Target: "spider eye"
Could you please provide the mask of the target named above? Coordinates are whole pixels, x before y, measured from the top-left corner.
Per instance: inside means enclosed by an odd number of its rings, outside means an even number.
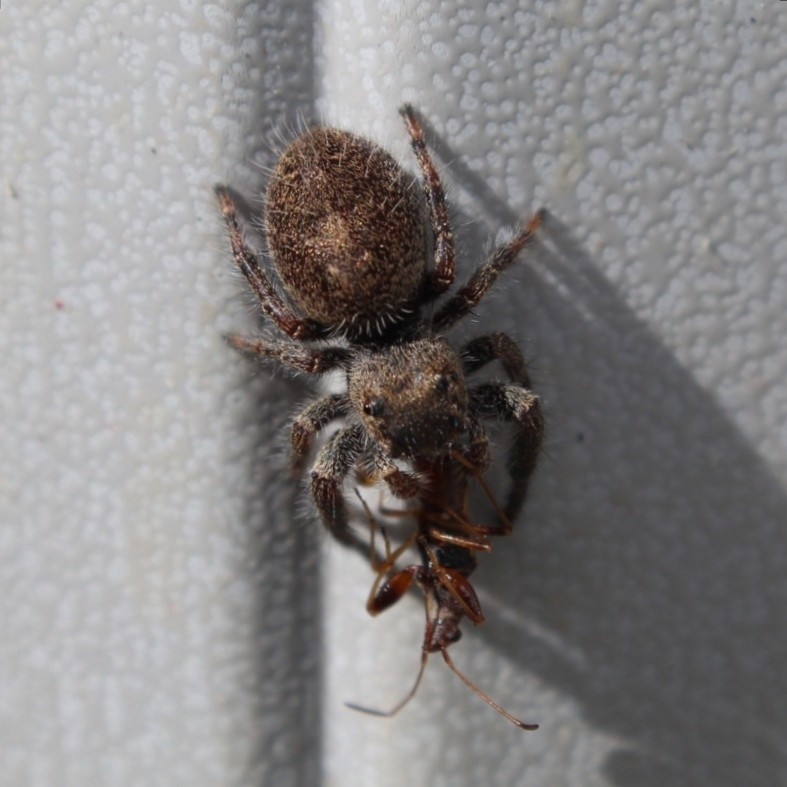
[[[446,393],[451,386],[455,385],[458,381],[458,375],[453,370],[440,375],[436,383],[436,390],[440,393]]]
[[[383,399],[379,397],[376,397],[363,405],[363,411],[365,414],[376,418],[382,416],[385,410],[385,403]]]

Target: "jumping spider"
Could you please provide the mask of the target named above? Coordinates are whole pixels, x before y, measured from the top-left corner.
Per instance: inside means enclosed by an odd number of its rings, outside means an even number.
[[[224,186],[216,189],[236,262],[258,298],[263,312],[291,340],[227,336],[230,345],[255,357],[278,362],[292,369],[316,375],[340,368],[346,374],[346,392],[318,398],[295,417],[291,434],[293,470],[302,468],[315,435],[338,418],[348,424],[333,434],[318,454],[311,473],[311,494],[323,523],[338,540],[360,546],[348,523],[342,484],[351,472],[386,483],[395,497],[418,498],[424,483],[417,470],[456,457],[481,474],[489,463],[488,440],[480,420],[494,417],[512,422],[517,429],[508,464],[513,485],[502,510],[512,520],[522,503],[544,432],[540,401],[531,391],[523,357],[514,340],[500,332],[476,338],[456,352],[442,335],[474,308],[533,236],[542,218],[538,213],[507,243],[494,250],[465,283],[427,318],[422,312],[454,283],[455,247],[442,184],[426,146],[423,131],[413,109],[407,104],[401,111],[421,173],[434,249],[432,266],[428,267],[422,207],[413,183],[389,154],[368,140],[335,129],[319,128],[304,133],[286,149],[274,169],[266,194],[265,226],[267,243],[278,276],[296,309],[286,304],[244,241],[232,197]],[[468,387],[466,376],[499,358],[511,382],[488,382]]]

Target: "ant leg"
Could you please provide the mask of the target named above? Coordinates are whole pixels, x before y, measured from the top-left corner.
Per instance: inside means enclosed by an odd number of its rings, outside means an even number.
[[[518,345],[507,334],[500,332],[479,337],[470,341],[461,348],[460,355],[465,373],[469,375],[494,360],[500,360],[506,373],[511,380],[525,387],[530,387],[530,381],[523,355]]]
[[[232,333],[226,335],[226,341],[236,350],[259,359],[276,361],[295,370],[311,374],[321,374],[334,369],[348,366],[352,354],[348,349],[339,347],[330,347],[311,349],[289,341],[267,341],[263,339],[255,339]]]
[[[390,573],[399,557],[412,546],[417,537],[417,533],[413,534],[402,544],[394,550],[391,549],[391,543],[386,528],[378,523],[371,511],[369,506],[356,487],[354,491],[366,515],[370,532],[369,557],[373,569],[377,575],[370,593],[367,609],[384,578]],[[384,541],[385,557],[380,556],[375,547],[375,538],[378,528]]]
[[[487,551],[488,536],[508,536],[512,531],[512,525],[506,513],[501,507],[498,501],[481,472],[460,453],[452,450],[450,454],[453,460],[465,467],[468,474],[474,478],[481,487],[485,495],[493,507],[497,515],[499,524],[495,526],[486,524],[480,525],[469,523],[469,520],[464,520],[479,544],[476,548],[480,551]]]
[[[530,220],[508,243],[495,249],[492,253],[472,275],[468,281],[440,308],[433,320],[433,330],[438,333],[443,332],[469,313],[483,298],[495,283],[499,275],[513,263],[520,252],[533,238],[543,219],[543,211],[539,211]]]
[[[298,414],[293,421],[291,429],[291,445],[292,449],[291,468],[294,474],[300,472],[311,447],[313,436],[332,421],[345,415],[350,411],[351,406],[348,395],[343,394],[323,397],[312,403]]]
[[[237,210],[229,191],[226,187],[217,184],[215,191],[228,232],[234,260],[258,298],[263,313],[273,321],[281,330],[292,338],[300,340],[307,340],[323,338],[327,335],[327,329],[316,322],[296,316],[286,305],[260,266],[254,253],[245,242],[238,218]]]
[[[433,300],[448,289],[454,281],[456,256],[454,238],[450,223],[444,190],[439,175],[428,151],[422,127],[412,106],[406,103],[400,111],[411,139],[411,145],[422,172],[424,192],[428,208],[431,227],[434,239],[434,267],[427,275],[425,290],[422,299],[422,303]]]
[[[396,562],[415,542],[419,533],[414,533],[395,549],[391,551],[391,543],[385,528],[378,524],[369,506],[356,487],[355,493],[369,521],[369,557],[376,575],[366,603],[366,610],[371,615],[378,615],[399,600],[411,587],[414,579],[419,578],[423,571],[419,566],[412,566],[396,573],[386,581]],[[379,527],[385,546],[385,557],[381,558],[375,549],[374,538]],[[379,587],[386,580],[382,590]]]
[[[346,702],[345,705],[350,708],[357,711],[380,717],[391,717],[395,715],[400,711],[415,697],[421,684],[429,658],[430,652],[427,647],[427,642],[432,629],[429,610],[430,604],[425,593],[424,598],[424,604],[427,621],[424,634],[424,642],[422,646],[420,665],[416,678],[413,685],[409,691],[394,707],[387,711],[382,711],[357,704],[357,703]],[[422,567],[411,567],[420,569],[423,573]]]
[[[503,509],[506,518],[513,521],[525,499],[529,480],[535,468],[537,456],[544,436],[544,419],[539,398],[529,390],[520,386],[500,383],[484,383],[469,390],[471,414],[484,417],[502,419],[515,422],[519,428],[508,458],[508,470],[513,484]]]
[[[356,425],[341,430],[333,435],[325,446],[320,450],[311,473],[311,489],[313,500],[324,525],[337,540],[360,549],[366,555],[368,546],[350,530],[342,488],[342,484],[364,447],[364,434],[362,426]]]

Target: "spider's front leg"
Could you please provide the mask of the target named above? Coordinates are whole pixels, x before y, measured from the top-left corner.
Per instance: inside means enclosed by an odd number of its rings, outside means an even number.
[[[471,415],[468,430],[469,442],[468,449],[465,455],[474,468],[479,475],[483,475],[489,467],[491,459],[489,443],[489,439],[482,425],[476,418]]]
[[[299,317],[286,305],[260,266],[255,254],[245,242],[238,218],[237,210],[229,191],[226,187],[217,184],[215,191],[227,228],[234,260],[258,298],[262,311],[285,333],[294,339],[307,340],[325,338],[327,331],[325,327],[314,321]]]
[[[315,435],[332,421],[347,415],[350,411],[351,405],[348,397],[344,394],[336,394],[319,398],[303,410],[295,417],[291,430],[291,446],[292,450],[291,465],[292,472],[296,474],[302,470],[303,464],[309,452]]]
[[[366,441],[363,427],[357,424],[341,430],[333,435],[319,452],[311,473],[311,493],[322,522],[337,540],[363,550],[364,554],[368,554],[368,545],[363,542],[350,530],[342,486],[345,479],[357,462],[364,450]]]
[[[519,385],[499,383],[485,383],[470,389],[470,412],[478,417],[496,418],[514,422],[519,427],[508,457],[508,469],[512,482],[512,487],[503,509],[507,518],[513,521],[524,501],[530,477],[534,471],[538,454],[544,435],[544,423],[542,410],[539,398],[531,391]]]

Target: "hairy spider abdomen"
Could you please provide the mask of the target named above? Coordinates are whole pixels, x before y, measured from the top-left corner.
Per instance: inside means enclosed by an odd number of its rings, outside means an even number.
[[[418,186],[388,153],[370,141],[347,132],[329,128],[319,128],[304,133],[286,149],[274,169],[267,191],[265,220],[268,245],[280,277],[290,297],[307,317],[355,338],[381,335],[387,326],[402,319],[417,298],[427,270],[424,217]]]

